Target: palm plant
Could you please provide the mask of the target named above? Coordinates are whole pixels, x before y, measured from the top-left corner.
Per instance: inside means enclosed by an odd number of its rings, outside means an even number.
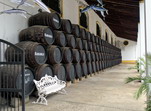
[[[131,68],[128,69],[136,69],[138,70],[140,75],[136,77],[130,77],[126,78],[126,83],[129,83],[135,81],[143,81],[141,84],[141,85],[137,91],[136,92],[134,96],[137,100],[142,94],[146,94],[147,95],[149,91],[149,83],[151,83],[151,77],[147,77],[147,76],[144,77],[141,75],[145,73],[146,65],[150,66],[151,66],[151,54],[147,54],[146,58],[147,56],[147,64],[146,64],[146,60],[143,58],[139,58],[139,60],[137,61],[135,66]],[[147,106],[146,111],[151,111],[151,101],[150,99],[146,102]]]

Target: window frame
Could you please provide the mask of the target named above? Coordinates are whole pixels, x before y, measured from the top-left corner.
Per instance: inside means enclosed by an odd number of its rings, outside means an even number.
[[[80,27],[85,29],[85,30],[89,31],[89,13],[88,12],[84,12],[85,16],[86,14],[87,23],[86,21],[87,25],[87,28],[83,26],[80,24],[80,20],[81,14],[80,9],[85,8],[81,6],[80,5],[78,10],[79,12],[79,18],[78,16],[79,20],[79,25]]]
[[[102,38],[102,32],[101,23],[98,21],[96,21],[96,35]],[[97,24],[99,27],[100,31],[100,35],[97,34]]]

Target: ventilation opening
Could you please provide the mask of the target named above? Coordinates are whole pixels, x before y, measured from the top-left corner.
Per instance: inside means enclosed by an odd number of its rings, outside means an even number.
[[[123,43],[126,47],[129,43],[128,41],[124,41]]]

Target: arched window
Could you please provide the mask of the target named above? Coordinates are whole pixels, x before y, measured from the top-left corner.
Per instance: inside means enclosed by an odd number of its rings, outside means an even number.
[[[81,13],[80,16],[80,25],[84,27],[84,28],[88,28],[88,17],[86,13],[83,13],[79,12]],[[80,10],[81,12],[81,9]]]
[[[99,24],[97,22],[96,25],[96,35],[100,36],[101,38],[101,29]]]
[[[57,12],[60,14],[61,14],[60,7],[60,0],[42,0],[43,4],[44,2],[48,7]]]
[[[106,31],[105,35],[105,39],[108,43],[108,35]]]

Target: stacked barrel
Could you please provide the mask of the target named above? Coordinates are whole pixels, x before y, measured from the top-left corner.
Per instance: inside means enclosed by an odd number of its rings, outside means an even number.
[[[57,76],[60,80],[69,81],[73,81],[73,80],[81,78],[109,67],[119,64],[121,61],[121,50],[108,43],[100,38],[101,37],[96,36],[83,28],[81,28],[76,24],[72,24],[70,20],[66,19],[61,19],[59,15],[57,13],[53,13],[41,12],[29,18],[29,27],[25,29],[20,32],[19,37],[20,42],[16,44],[19,47],[25,50],[25,57],[26,65],[32,69],[33,69],[33,73],[36,80],[40,80],[42,76],[48,75],[52,76],[57,75]],[[8,49],[8,53],[14,50]],[[11,57],[17,59],[19,58]]]

